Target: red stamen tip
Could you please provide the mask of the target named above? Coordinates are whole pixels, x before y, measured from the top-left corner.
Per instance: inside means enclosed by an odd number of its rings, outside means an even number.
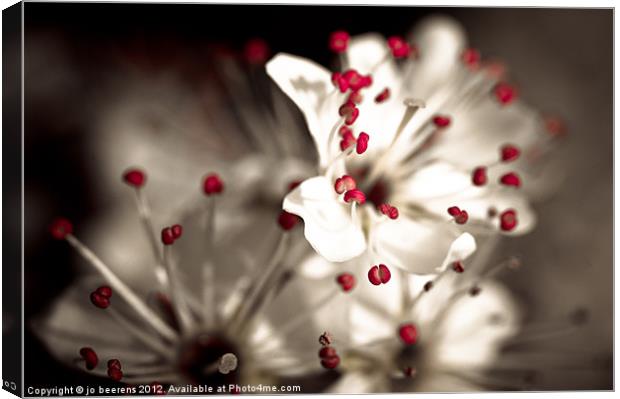
[[[363,99],[363,94],[362,96],[361,90],[354,90],[356,91],[352,91],[348,97],[348,101],[355,104],[359,104],[362,103]]]
[[[112,291],[111,291],[110,287],[100,287],[96,290],[90,294],[90,299],[92,304],[101,309],[107,309],[110,305],[110,299],[112,295]]]
[[[456,260],[458,261],[453,262],[452,267],[453,270],[458,273],[463,273],[465,270],[464,266],[461,261],[460,261]]]
[[[342,137],[344,137],[348,135],[353,135],[353,131],[347,126],[341,126],[338,131],[338,134]]]
[[[358,137],[357,139],[356,150],[357,154],[362,154],[366,151],[368,147],[369,136],[366,132],[361,132]]]
[[[480,58],[480,53],[477,49],[469,48],[465,50],[464,51],[461,56],[462,61],[465,65],[471,69],[475,69],[479,66]]]
[[[332,342],[332,337],[330,333],[327,331],[320,335],[319,339],[319,343],[324,346],[329,346]]]
[[[247,62],[252,65],[261,65],[265,64],[268,59],[270,55],[270,50],[268,45],[266,41],[262,39],[258,38],[254,38],[247,41],[244,47],[244,56]]]
[[[448,116],[438,115],[432,118],[432,120],[436,127],[440,128],[444,128],[449,126],[451,122],[451,118]]]
[[[146,174],[141,170],[136,168],[132,168],[126,170],[123,175],[123,179],[125,183],[136,188],[142,187],[146,182]]]
[[[377,103],[382,103],[386,101],[390,98],[390,93],[391,95],[390,89],[386,87],[386,88],[377,95],[374,100]]]
[[[325,358],[332,357],[337,355],[335,348],[328,346],[324,346],[319,350],[319,354],[318,352],[320,358]]]
[[[375,265],[370,268],[368,272],[368,278],[371,284],[376,285],[386,284],[390,281],[391,277],[391,273],[387,266],[383,264]]]
[[[332,369],[336,368],[339,364],[340,363],[340,359],[338,355],[335,355],[335,356],[323,358],[321,360],[321,364],[324,368],[328,369]]]
[[[65,239],[67,235],[72,234],[73,230],[73,225],[68,219],[64,218],[56,218],[51,224],[49,228],[50,234],[56,239]]]
[[[329,46],[330,50],[336,53],[341,53],[345,52],[349,44],[350,36],[348,32],[342,30],[338,31],[332,32],[329,38]]]
[[[357,202],[360,206],[366,202],[366,197],[364,193],[360,190],[358,189],[353,189],[345,192],[344,197],[344,201],[348,203],[350,203],[353,201]]]
[[[512,186],[518,189],[521,185],[521,180],[519,176],[514,172],[510,172],[505,174],[500,177],[500,183],[507,186]]]
[[[174,234],[171,227],[166,227],[162,229],[161,234],[161,239],[163,244],[166,245],[171,245],[174,243],[175,239]]]
[[[461,211],[459,207],[455,206],[451,206],[453,207],[449,207],[447,211],[450,215],[454,217],[459,215]]]
[[[494,88],[494,93],[497,100],[503,105],[508,105],[516,99],[518,95],[517,90],[513,86],[509,84],[504,82],[499,82]]]
[[[519,148],[513,145],[508,144],[501,147],[501,154],[500,154],[502,162],[510,162],[516,160],[520,156],[520,152]]]
[[[378,210],[383,214],[387,216],[391,219],[397,219],[399,215],[399,212],[397,208],[386,203],[379,205]]]
[[[352,125],[357,119],[359,115],[359,109],[356,107],[354,107],[350,113],[346,116],[344,121],[346,125]]]
[[[278,223],[283,230],[288,231],[295,227],[299,221],[299,217],[297,215],[287,212],[283,210],[280,214],[278,218]]]
[[[218,174],[213,173],[206,176],[203,181],[203,189],[204,193],[208,196],[216,194],[222,193],[223,189],[224,189],[224,185]]]
[[[400,338],[403,343],[407,345],[412,345],[416,343],[418,336],[417,330],[415,326],[411,323],[407,323],[400,326],[398,332]]]
[[[80,356],[84,359],[86,366],[87,370],[92,370],[97,366],[98,362],[98,357],[95,351],[90,347],[82,347],[79,352]]]
[[[395,58],[403,58],[408,57],[411,51],[411,47],[405,40],[405,39],[399,36],[392,36],[387,39],[387,43],[392,53]]]
[[[478,167],[476,168],[475,168],[472,174],[472,183],[477,186],[481,186],[486,184],[488,179],[487,178],[487,171],[486,167]]]
[[[501,230],[506,231],[511,231],[517,226],[518,222],[516,211],[512,209],[508,209],[500,214],[500,226]]]
[[[334,86],[338,88],[341,93],[345,93],[348,89],[349,85],[348,81],[344,78],[340,72],[333,72],[332,75],[331,79]]]
[[[176,224],[171,227],[171,230],[174,238],[174,240],[176,240],[182,236],[183,230],[182,226],[178,224]]]
[[[356,282],[355,278],[352,274],[348,273],[343,273],[339,275],[338,275],[336,279],[337,283],[340,285],[344,292],[350,292],[354,287]]]
[[[344,175],[341,177],[336,179],[334,186],[335,190],[338,194],[342,194],[349,190],[352,190],[356,188],[356,182],[354,178],[348,175]]]

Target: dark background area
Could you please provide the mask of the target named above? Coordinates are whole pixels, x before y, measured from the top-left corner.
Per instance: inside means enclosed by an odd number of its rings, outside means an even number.
[[[574,338],[576,344],[586,341],[598,351],[612,353],[612,262],[613,18],[612,10],[525,9],[305,6],[259,6],[25,3],[26,53],[25,177],[26,181],[26,286],[26,320],[40,313],[76,277],[71,250],[47,237],[47,222],[60,213],[77,223],[101,212],[102,206],[92,191],[93,179],[88,170],[89,159],[83,148],[89,134],[90,109],[82,106],[98,93],[101,75],[124,71],[121,65],[129,59],[145,68],[180,69],[190,83],[209,71],[209,57],[223,45],[238,51],[249,38],[260,37],[268,42],[273,52],[283,51],[304,56],[328,66],[332,56],[325,45],[330,32],[344,28],[352,34],[376,31],[386,35],[407,33],[422,17],[438,13],[450,15],[463,24],[472,44],[484,54],[499,56],[509,64],[526,100],[541,109],[556,112],[566,119],[571,135],[562,152],[569,177],[554,198],[539,204],[540,227],[532,234],[505,244],[507,250],[528,253],[528,262],[535,271],[511,277],[510,287],[534,305],[530,318],[545,320],[584,304],[594,309],[586,332]],[[42,386],[78,383],[106,383],[58,364],[29,331],[25,331],[25,384]],[[609,389],[612,384],[611,368],[579,374],[550,383],[549,389]],[[31,52],[49,41],[55,45],[50,54],[61,51],[62,57],[42,57]],[[65,68],[74,78],[68,83],[55,81],[46,88],[54,73]]]

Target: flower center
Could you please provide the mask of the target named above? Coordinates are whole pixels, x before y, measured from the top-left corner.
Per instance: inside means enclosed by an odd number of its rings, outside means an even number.
[[[368,188],[367,179],[370,169],[368,167],[351,171],[351,175],[362,189],[362,190],[366,195],[366,200],[372,203],[377,208],[381,205],[389,202],[389,198],[391,193],[391,187],[390,183],[386,178],[382,176],[372,182],[370,187]]]
[[[192,383],[213,386],[232,384],[238,383],[240,374],[236,368],[238,360],[239,353],[236,346],[222,334],[216,333],[204,333],[198,335],[181,346],[179,354],[178,363],[180,369]]]

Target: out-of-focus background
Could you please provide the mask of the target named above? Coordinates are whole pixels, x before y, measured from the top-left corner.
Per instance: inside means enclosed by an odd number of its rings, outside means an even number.
[[[329,32],[344,28],[352,34],[376,31],[386,35],[407,33],[422,18],[435,13],[452,16],[464,26],[472,46],[479,48],[483,55],[504,59],[524,99],[538,108],[564,117],[570,133],[555,155],[562,158],[566,178],[558,181],[557,193],[538,202],[539,227],[527,237],[505,241],[500,252],[520,254],[524,261],[523,271],[510,275],[507,282],[523,301],[530,321],[559,322],[579,306],[589,309],[589,319],[580,331],[552,342],[559,348],[571,347],[603,355],[603,362],[584,359],[583,369],[548,374],[542,386],[546,389],[612,389],[612,261],[613,10],[442,8],[278,6],[246,6],[131,4],[63,4],[25,3],[25,154],[26,320],[39,315],[76,276],[75,259],[69,248],[50,239],[46,229],[52,217],[65,214],[78,224],[100,219],[123,197],[109,188],[112,177],[101,170],[126,167],[113,164],[145,139],[161,152],[178,150],[185,140],[193,140],[186,156],[200,160],[202,146],[209,149],[209,132],[234,127],[235,117],[226,116],[226,101],[210,97],[222,93],[214,81],[213,58],[240,55],[248,38],[265,38],[272,53],[283,51],[311,58],[327,66],[333,59],[326,45]],[[25,384],[41,386],[88,382],[89,377],[58,364],[30,332],[26,332]],[[179,130],[179,141],[169,141],[157,132]],[[136,128],[114,133],[117,126],[125,129],[129,120]],[[132,131],[139,137],[132,141]]]

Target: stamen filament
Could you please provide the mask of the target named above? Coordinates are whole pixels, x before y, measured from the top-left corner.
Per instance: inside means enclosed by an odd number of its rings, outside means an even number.
[[[68,234],[66,237],[67,242],[87,261],[96,269],[121,297],[149,324],[164,337],[175,343],[178,339],[178,335],[155,313],[138,297],[132,289],[128,286],[101,260],[87,247],[82,243],[72,234]]]
[[[184,335],[190,331],[192,324],[191,317],[186,303],[180,292],[179,282],[175,273],[175,268],[171,261],[170,257],[171,245],[164,245],[163,254],[164,265],[167,273],[169,284],[169,292],[171,299],[173,309],[176,316],[179,321],[179,327]]]
[[[150,348],[164,357],[168,360],[172,360],[174,356],[173,352],[166,347],[164,343],[156,339],[145,331],[139,328],[132,322],[119,312],[113,307],[113,306],[105,310],[105,313],[115,320],[121,327]]]

